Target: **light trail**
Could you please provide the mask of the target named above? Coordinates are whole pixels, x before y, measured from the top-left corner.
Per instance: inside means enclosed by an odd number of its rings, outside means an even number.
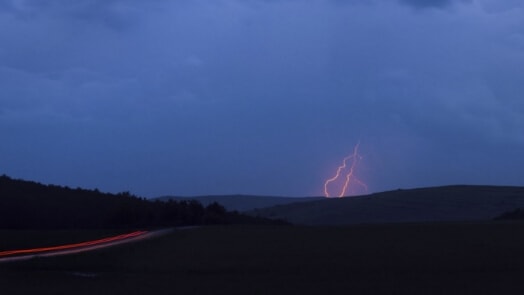
[[[141,236],[147,233],[147,231],[137,231],[129,233],[120,235],[101,239],[65,245],[47,247],[28,249],[16,250],[0,251],[0,257],[17,255],[22,254],[33,254],[49,252],[57,251],[70,250],[101,245],[109,243],[113,243]]]
[[[363,158],[358,153],[358,149],[360,145],[359,141],[354,148],[353,153],[349,155],[344,158],[342,164],[337,169],[335,176],[325,181],[324,186],[324,195],[328,198],[332,197],[331,193],[330,195],[329,187],[331,183],[338,181],[343,171],[345,172],[345,179],[340,190],[340,192],[337,197],[341,198],[345,196],[347,191],[351,184],[355,184],[360,186],[367,192],[368,188],[366,184],[360,180],[355,176],[355,171],[359,162]],[[348,166],[348,161],[351,163]]]

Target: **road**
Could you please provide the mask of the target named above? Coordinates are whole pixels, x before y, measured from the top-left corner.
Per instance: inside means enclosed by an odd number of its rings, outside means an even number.
[[[79,243],[29,249],[25,249],[4,251],[0,251],[0,263],[5,262],[19,261],[32,259],[38,257],[46,257],[66,255],[85,252],[112,247],[118,245],[134,242],[159,236],[166,234],[172,231],[174,229],[161,229],[163,230],[147,231],[135,231],[130,233],[118,235],[96,240],[87,241]]]

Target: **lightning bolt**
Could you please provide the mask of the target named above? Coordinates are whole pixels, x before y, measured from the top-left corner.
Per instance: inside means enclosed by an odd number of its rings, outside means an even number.
[[[329,187],[331,183],[337,181],[341,175],[342,172],[345,171],[345,179],[343,183],[342,188],[338,196],[340,198],[345,196],[346,192],[352,182],[364,188],[367,193],[368,188],[366,184],[360,180],[355,176],[355,172],[358,162],[363,158],[358,153],[358,149],[360,145],[359,141],[354,148],[353,153],[349,155],[344,158],[342,164],[337,169],[335,176],[325,181],[324,186],[324,195],[328,198],[332,196],[329,191]],[[348,161],[351,163],[348,166]]]

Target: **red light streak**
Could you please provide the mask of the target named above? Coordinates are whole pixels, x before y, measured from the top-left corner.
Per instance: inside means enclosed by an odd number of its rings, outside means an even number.
[[[360,142],[354,147],[353,153],[349,155],[344,158],[342,164],[337,169],[335,176],[325,181],[324,186],[324,195],[328,198],[332,197],[329,191],[330,184],[338,180],[344,170],[345,173],[345,179],[340,190],[338,197],[344,197],[349,187],[353,183],[362,187],[367,193],[367,185],[355,176],[355,171],[357,166],[359,162],[363,157],[358,154],[358,150]],[[348,161],[351,163],[348,166]]]
[[[18,250],[0,251],[0,257],[5,256],[15,255],[22,254],[31,254],[54,251],[63,250],[75,249],[84,247],[91,246],[99,245],[111,242],[119,241],[135,237],[146,234],[148,231],[136,231],[131,233],[95,240],[78,243],[47,247],[28,249]]]

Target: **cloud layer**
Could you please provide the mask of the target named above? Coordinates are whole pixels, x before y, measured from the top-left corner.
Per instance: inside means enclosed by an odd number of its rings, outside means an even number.
[[[360,139],[364,157],[360,172],[372,191],[408,187],[462,183],[522,184],[524,161],[524,101],[520,98],[524,85],[524,9],[519,1],[410,1],[239,1],[235,0],[205,1],[45,1],[3,1],[0,7],[0,129],[4,139],[0,149],[1,173],[43,181],[115,191],[128,190],[145,196],[238,193],[292,195],[321,195],[323,181]]]

